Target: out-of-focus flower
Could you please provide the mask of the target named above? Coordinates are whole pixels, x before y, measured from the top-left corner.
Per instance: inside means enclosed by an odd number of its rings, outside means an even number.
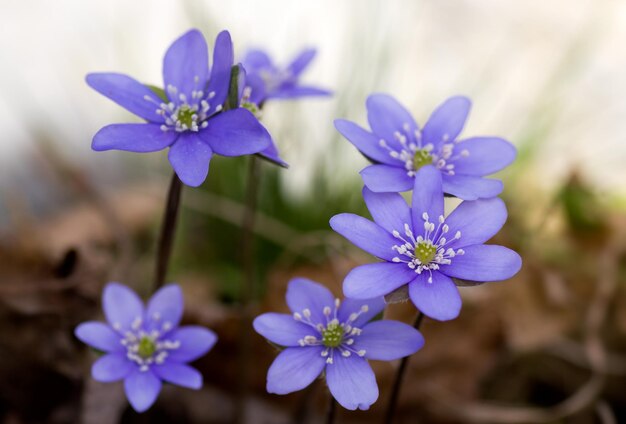
[[[183,313],[183,297],[179,285],[167,285],[153,295],[145,309],[141,300],[133,290],[118,283],[108,283],[104,290],[103,297],[103,308],[108,323],[97,322],[93,321],[80,324],[75,331],[76,337],[99,351],[106,352],[92,365],[92,375],[95,380],[102,382],[124,381],[125,393],[132,407],[139,412],[147,410],[155,401],[161,389],[162,381],[193,389],[199,389],[202,385],[202,375],[195,369],[185,364],[206,354],[215,344],[217,337],[211,330],[197,326],[188,326],[178,327]]]
[[[164,91],[158,92],[126,75],[115,73],[93,73],[86,76],[87,83],[97,91],[148,122],[107,125],[95,134],[91,147],[98,151],[114,149],[135,152],[153,152],[169,147],[169,161],[180,179],[188,186],[198,186],[206,179],[212,155],[237,156],[257,153],[271,145],[271,137],[251,112],[243,108],[221,111],[228,94],[233,56],[233,47],[229,33],[225,30],[216,37],[213,59],[213,66],[209,72],[208,47],[202,34],[197,30],[191,30],[180,37],[170,46],[165,55],[163,65]]]
[[[335,299],[330,291],[318,283],[306,279],[298,278],[290,281],[286,296],[287,303],[293,314],[265,313],[255,319],[254,326],[256,331],[271,342],[284,347],[269,369],[267,377],[267,389],[269,393],[286,394],[306,388],[324,371],[329,389],[334,398],[346,409],[367,409],[378,399],[378,389],[375,376],[367,360],[392,360],[413,354],[423,346],[425,340],[415,328],[400,322],[387,320],[370,321],[385,308],[382,297],[367,300]]]
[[[268,55],[264,51],[256,49],[248,51],[242,61],[242,65],[245,71],[245,77],[242,87],[241,105],[256,114],[260,119],[261,108],[266,101],[272,99],[291,99],[310,96],[327,96],[332,94],[330,91],[310,86],[300,84],[299,79],[301,74],[311,62],[317,52],[313,49],[308,49],[299,54],[286,68],[280,68],[276,66]],[[273,142],[270,146],[258,154],[282,166],[288,166],[280,156],[277,148]]]
[[[332,95],[330,91],[311,86],[300,84],[299,79],[301,74],[308,66],[316,54],[316,49],[307,49],[300,53],[285,69],[275,65],[267,53],[261,50],[255,49],[247,52],[242,61],[247,74],[246,86],[249,90],[248,97],[250,102],[259,105],[270,99],[290,99],[311,96],[323,96]]]
[[[430,163],[438,169],[442,176],[444,192],[465,200],[494,197],[501,193],[503,186],[500,180],[482,178],[508,166],[516,157],[516,150],[514,146],[502,138],[486,136],[458,139],[470,110],[471,103],[468,98],[459,96],[448,99],[434,111],[421,130],[410,113],[391,96],[383,94],[373,94],[366,101],[370,132],[347,120],[335,120],[336,129],[374,163],[360,171],[365,185],[374,192],[401,192],[413,189],[416,172]]]
[[[495,198],[462,202],[448,217],[444,218],[444,202],[441,173],[432,165],[426,165],[416,172],[411,209],[399,193],[376,193],[365,187],[362,195],[375,222],[353,214],[338,214],[330,220],[331,227],[360,248],[385,261],[356,267],[346,277],[343,284],[344,293],[348,298],[363,299],[389,294],[407,284],[410,298],[417,308],[429,317],[440,320],[449,320],[458,316],[461,306],[461,296],[452,278],[478,282],[498,281],[508,279],[517,273],[521,266],[521,258],[517,253],[505,247],[483,244],[498,232],[507,219],[507,210],[501,199]]]

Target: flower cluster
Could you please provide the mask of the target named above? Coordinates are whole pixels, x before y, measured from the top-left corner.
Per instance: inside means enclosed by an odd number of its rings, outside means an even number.
[[[202,376],[197,370],[185,364],[206,354],[213,346],[217,340],[216,335],[210,330],[197,326],[188,326],[178,327],[183,313],[183,298],[179,285],[165,286],[153,295],[145,308],[137,294],[127,287],[118,283],[108,283],[103,292],[103,307],[107,323],[93,321],[80,324],[75,331],[76,337],[85,343],[104,353],[92,366],[92,375],[95,380],[103,382],[111,382],[123,380],[126,395],[134,409],[139,412],[147,410],[155,401],[161,389],[162,381],[193,389],[199,389],[202,385]]]
[[[466,97],[452,97],[439,106],[421,129],[403,105],[389,95],[375,94],[366,99],[370,132],[347,120],[335,120],[336,129],[373,163],[362,170],[363,197],[373,221],[347,212],[330,218],[331,228],[381,261],[354,267],[343,280],[344,300],[336,299],[326,287],[300,277],[289,282],[286,298],[291,314],[265,313],[254,319],[254,330],[282,349],[267,372],[267,392],[285,394],[302,389],[324,374],[331,395],[346,409],[368,409],[378,398],[378,386],[368,360],[389,361],[409,356],[423,347],[424,339],[416,327],[393,321],[375,318],[386,308],[385,300],[405,292],[422,314],[442,322],[459,316],[461,304],[458,282],[479,283],[509,279],[521,269],[521,256],[506,247],[486,244],[507,221],[505,202],[496,197],[503,191],[502,181],[484,178],[510,165],[517,153],[510,143],[499,137],[458,138],[469,114],[470,102]],[[209,68],[208,46],[200,31],[190,30],[175,41],[166,52],[163,63],[163,89],[147,86],[125,75],[114,73],[89,74],[86,81],[92,88],[144,119],[145,123],[107,125],[93,137],[93,150],[115,149],[136,152],[151,152],[169,148],[168,159],[181,182],[196,187],[206,179],[212,155],[234,156],[257,154],[286,167],[268,131],[258,122],[266,100],[330,95],[326,90],[301,84],[299,78],[316,54],[314,49],[305,50],[285,68],[277,67],[263,50],[251,50],[236,67],[230,33],[219,33],[213,51],[213,66]],[[202,387],[202,374],[186,364],[207,353],[218,339],[210,330],[195,326],[179,327],[183,306],[182,292],[176,284],[159,289],[145,307],[135,292],[118,283],[108,283],[103,293],[103,307],[108,323],[86,322],[76,328],[76,337],[105,354],[92,365],[93,378],[105,382],[123,380],[126,394],[135,411],[145,411],[156,401],[163,381],[194,389]],[[444,211],[444,196],[458,197],[464,201],[448,215]],[[410,206],[399,192],[412,190]]]
[[[264,313],[255,319],[254,326],[256,331],[270,341],[284,348],[270,367],[267,377],[267,389],[269,393],[286,394],[308,387],[323,371],[332,396],[346,409],[366,409],[378,399],[378,388],[374,374],[367,360],[394,360],[414,353],[424,345],[422,334],[410,326],[400,322],[386,320],[370,321],[383,310],[385,305],[382,297],[363,300],[346,299],[342,302],[323,286],[307,279],[298,278],[290,281],[286,296],[287,303],[293,314]]]
[[[503,189],[500,181],[482,178],[507,166],[515,158],[516,150],[510,143],[498,137],[478,137],[462,140],[457,139],[469,114],[470,101],[463,97],[453,97],[435,110],[421,130],[408,111],[389,95],[375,94],[367,99],[368,119],[372,133],[347,120],[335,120],[336,128],[367,157],[375,163],[361,172],[365,185],[363,197],[374,221],[352,214],[338,214],[330,220],[331,227],[361,249],[379,258],[382,262],[357,266],[346,277],[343,284],[345,296],[363,300],[376,296],[390,296],[407,287],[408,295],[417,308],[426,315],[437,320],[449,320],[457,317],[461,307],[461,298],[454,279],[479,283],[505,280],[515,275],[521,269],[521,259],[517,253],[505,247],[484,244],[500,230],[507,218],[507,211],[503,201],[496,197]],[[449,216],[444,213],[444,194],[456,196],[464,200]],[[412,199],[410,208],[399,193],[412,188]]]
[[[195,187],[203,183],[207,176],[212,155],[234,156],[258,154],[280,165],[285,166],[269,133],[259,122],[261,105],[271,98],[293,98],[315,95],[329,95],[328,91],[300,85],[297,79],[314,57],[314,50],[306,50],[284,70],[275,67],[267,55],[259,51],[250,52],[244,59],[249,72],[241,65],[234,65],[234,53],[230,34],[225,30],[216,37],[213,53],[213,66],[209,69],[209,50],[203,35],[197,30],[190,30],[177,39],[168,49],[163,59],[163,88],[145,85],[127,75],[116,73],[92,73],[85,78],[89,86],[147,122],[108,125],[98,131],[93,138],[92,147],[96,152],[114,149],[142,153],[169,149],[168,158],[178,178],[186,185]],[[183,304],[182,292],[177,285],[166,286],[155,293],[145,308],[138,296],[129,288],[117,283],[108,283],[103,294],[103,306],[108,323],[88,322],[79,325],[75,332],[78,339],[104,353],[92,366],[92,378],[102,382],[124,381],[125,392],[133,408],[140,413],[147,410],[155,401],[161,389],[162,381],[194,389],[202,387],[202,375],[185,363],[195,360],[210,350],[218,338],[209,330],[195,326],[178,327],[182,316]],[[177,207],[179,201],[171,201]]]

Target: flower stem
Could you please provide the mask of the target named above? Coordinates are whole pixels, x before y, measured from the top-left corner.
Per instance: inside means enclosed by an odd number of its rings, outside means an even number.
[[[249,381],[251,360],[250,356],[251,352],[252,328],[253,309],[257,298],[257,287],[255,275],[254,246],[254,230],[257,202],[257,195],[260,176],[259,167],[259,160],[254,156],[250,156],[249,160],[244,214],[242,224],[242,250],[243,280],[240,290],[240,299],[242,311],[240,327],[239,362],[239,390],[236,408],[235,422],[241,423],[246,422],[245,411],[245,406],[248,395],[250,382]]]
[[[336,410],[336,402],[334,398],[330,392],[329,393],[329,402],[326,419],[326,424],[333,424],[335,420]]]
[[[243,238],[242,249],[244,273],[244,282],[241,293],[241,297],[244,307],[249,305],[251,301],[256,300],[258,294],[256,285],[255,272],[254,249],[254,230],[256,214],[258,189],[260,177],[260,172],[259,161],[256,156],[250,156],[248,166],[247,187],[246,191],[245,208],[242,225],[243,231]]]
[[[314,399],[317,386],[319,385],[320,377],[311,383],[303,392],[301,396],[300,400],[294,412],[292,417],[291,424],[301,424],[305,422],[307,417],[309,413],[310,405],[311,400]]]
[[[169,188],[164,215],[160,233],[157,255],[154,291],[155,292],[162,287],[166,279],[169,262],[171,256],[172,248],[179,210],[182,187],[182,182],[174,172]]]
[[[396,373],[385,417],[385,424],[391,424],[393,420],[397,406],[398,399],[401,386],[403,378],[410,356],[402,358],[400,365]],[[420,311],[417,316],[413,326],[418,331],[424,318],[424,314]]]

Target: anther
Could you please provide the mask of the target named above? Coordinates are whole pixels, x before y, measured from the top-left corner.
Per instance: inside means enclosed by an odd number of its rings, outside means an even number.
[[[317,338],[314,336],[313,336],[307,335],[309,336],[305,336],[303,339],[305,343],[310,345],[311,344],[315,344],[313,343],[317,342]]]

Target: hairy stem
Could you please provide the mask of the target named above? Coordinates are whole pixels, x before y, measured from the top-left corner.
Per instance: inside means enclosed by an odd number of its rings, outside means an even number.
[[[160,233],[156,263],[156,270],[154,288],[154,293],[163,286],[166,278],[171,254],[180,206],[180,201],[182,190],[182,182],[174,172],[170,185],[167,197],[163,220]]]
[[[396,373],[385,417],[385,424],[392,424],[397,405],[399,394],[402,382],[410,356],[407,356],[402,359],[399,367]],[[424,318],[424,315],[420,310],[413,325],[418,331]]]

